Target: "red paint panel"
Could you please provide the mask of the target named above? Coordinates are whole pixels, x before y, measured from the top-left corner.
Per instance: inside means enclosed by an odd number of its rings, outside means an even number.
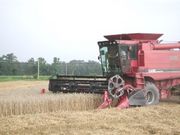
[[[171,79],[180,78],[180,71],[178,72],[166,72],[154,73],[150,73],[146,72],[148,73],[143,73],[143,76],[147,76],[153,78],[155,80],[159,81],[160,80],[164,80],[169,79],[170,80]]]
[[[154,50],[146,51],[145,49],[144,54],[144,68],[153,69],[180,69],[180,53],[179,51],[161,50]]]
[[[168,44],[158,44],[153,46],[153,49],[156,50],[166,50],[176,48],[180,48],[180,43],[170,43]]]

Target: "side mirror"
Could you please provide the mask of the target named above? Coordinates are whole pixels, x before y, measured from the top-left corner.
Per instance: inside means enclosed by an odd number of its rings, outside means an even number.
[[[101,57],[99,56],[98,55],[98,60],[101,61]]]
[[[160,40],[159,43],[163,42],[163,40]]]

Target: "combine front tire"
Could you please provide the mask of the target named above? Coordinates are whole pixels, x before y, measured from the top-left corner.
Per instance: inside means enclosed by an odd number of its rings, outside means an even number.
[[[146,101],[146,105],[152,105],[160,103],[159,102],[159,96],[160,98],[159,93],[159,91],[157,87],[152,83],[150,82],[146,82],[145,89],[145,95]]]

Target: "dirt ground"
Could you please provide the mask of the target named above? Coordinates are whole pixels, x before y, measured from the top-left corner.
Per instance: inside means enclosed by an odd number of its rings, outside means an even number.
[[[87,135],[94,134],[98,135],[105,134],[113,135],[120,134],[134,134],[132,135],[141,134],[151,134],[174,135],[180,135],[180,97],[173,97],[170,100],[162,101],[158,105],[141,107],[133,107],[128,109],[120,110],[112,108],[101,110],[96,109],[87,111],[60,111],[44,113],[29,114],[21,115],[15,115],[3,117],[0,117],[0,134],[4,135],[9,134],[54,134],[52,135],[60,134]],[[8,97],[14,95],[29,94],[34,95],[38,94],[42,88],[47,88],[49,82],[43,81],[17,81],[13,82],[0,82],[0,98]]]

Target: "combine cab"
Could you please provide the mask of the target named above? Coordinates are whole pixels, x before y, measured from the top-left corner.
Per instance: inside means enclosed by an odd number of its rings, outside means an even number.
[[[130,105],[148,105],[157,104],[161,98],[166,98],[170,96],[169,88],[180,84],[180,43],[176,43],[160,44],[157,39],[163,34],[153,34],[137,33],[130,34],[109,35],[104,37],[108,40],[99,42],[98,41],[100,55],[99,58],[100,59],[103,73],[103,76],[61,76],[57,75],[56,78],[49,80],[49,90],[55,92],[64,92],[62,93],[73,92],[93,93],[104,94],[104,102],[98,108],[106,108],[112,103],[113,99],[118,99],[117,108],[126,108]]]

